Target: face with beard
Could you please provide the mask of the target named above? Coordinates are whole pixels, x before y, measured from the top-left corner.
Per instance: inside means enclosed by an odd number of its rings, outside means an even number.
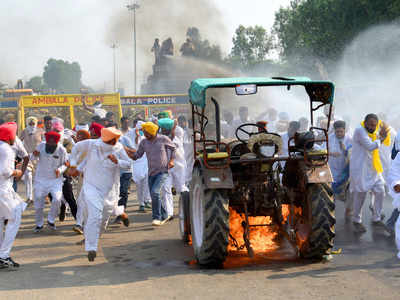
[[[51,138],[46,142],[45,147],[45,149],[46,153],[51,154],[53,154],[57,148],[57,144],[58,144],[55,139]]]
[[[368,118],[368,120],[366,120],[364,124],[365,128],[368,132],[372,134],[376,129],[378,124],[378,120],[377,120],[374,118]]]

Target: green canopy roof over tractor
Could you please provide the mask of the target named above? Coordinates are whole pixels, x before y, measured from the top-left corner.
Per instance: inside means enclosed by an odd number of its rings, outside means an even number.
[[[197,79],[192,82],[189,91],[190,100],[192,104],[204,108],[206,101],[206,90],[209,88],[233,88],[237,86],[254,84],[258,86],[282,86],[303,85],[305,88],[309,96],[311,101],[326,103],[333,103],[334,93],[334,83],[327,81],[313,81],[306,77],[274,77],[270,78],[266,77],[243,77],[238,78],[211,78]]]

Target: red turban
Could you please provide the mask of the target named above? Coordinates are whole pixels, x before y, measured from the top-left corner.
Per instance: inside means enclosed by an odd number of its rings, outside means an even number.
[[[14,140],[16,136],[17,126],[18,125],[14,122],[7,122],[9,123],[5,123],[0,126],[0,141],[4,141],[6,142]]]
[[[53,139],[57,144],[60,140],[61,136],[58,132],[52,131],[45,133],[45,138],[47,143],[48,142]]]
[[[101,124],[93,122],[90,127],[89,130],[91,131],[93,130],[99,138],[100,136],[101,138],[101,132],[102,128],[103,128],[105,127],[101,125]]]

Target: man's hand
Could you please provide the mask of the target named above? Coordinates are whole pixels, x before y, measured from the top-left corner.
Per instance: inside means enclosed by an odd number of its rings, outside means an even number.
[[[168,169],[172,169],[174,166],[174,160],[170,160],[168,163]]]
[[[387,125],[386,125],[383,121],[379,131],[379,135],[382,142],[383,141],[386,139],[389,129]]]
[[[109,154],[111,155],[108,155],[108,159],[110,159],[114,164],[118,164],[118,160],[113,154]]]
[[[78,177],[80,173],[79,172],[76,168],[77,167],[71,167],[69,170],[68,168],[67,175],[73,177]]]
[[[137,151],[138,150],[133,149],[125,148],[125,150],[127,154],[129,157],[130,158],[134,160],[135,160],[134,155]]]
[[[393,188],[396,193],[400,193],[400,184],[398,184],[393,187],[395,188]]]
[[[17,169],[15,169],[12,175],[14,177],[18,180],[19,179],[20,179],[23,174],[21,170]]]
[[[33,150],[33,155],[37,157],[39,157],[40,153],[39,151],[35,150],[34,152]]]
[[[60,171],[58,169],[56,170],[55,171],[56,178],[59,178],[60,176]]]

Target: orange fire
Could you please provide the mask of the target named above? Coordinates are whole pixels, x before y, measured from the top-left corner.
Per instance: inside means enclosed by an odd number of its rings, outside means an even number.
[[[250,240],[251,246],[255,252],[264,252],[276,249],[278,246],[274,240],[277,236],[277,231],[276,226],[258,226],[254,227],[250,227]],[[239,245],[240,246],[245,244],[243,237],[244,229],[241,223],[246,220],[244,214],[238,214],[235,209],[230,208],[230,233],[236,240]],[[249,217],[249,223],[252,225],[272,224],[272,219],[268,216],[261,216],[259,217]],[[231,241],[228,246],[228,251],[238,251]],[[239,251],[248,251],[245,247]]]
[[[278,225],[272,225],[272,218],[269,216],[263,216],[253,217],[249,216],[249,225],[270,225],[268,226],[260,226],[250,227],[250,242],[252,249],[256,252],[263,253],[275,250],[279,247],[278,242]],[[245,215],[237,213],[234,209],[230,208],[230,233],[235,239],[240,247],[245,244],[243,236],[244,230],[242,224],[245,220]],[[230,237],[230,242],[228,246],[228,251],[237,252],[235,251],[245,252],[247,251],[246,247],[240,250],[237,249],[233,243],[233,241]],[[282,205],[282,214],[285,222],[290,212],[289,205]],[[295,208],[295,214],[301,214],[301,208]]]

